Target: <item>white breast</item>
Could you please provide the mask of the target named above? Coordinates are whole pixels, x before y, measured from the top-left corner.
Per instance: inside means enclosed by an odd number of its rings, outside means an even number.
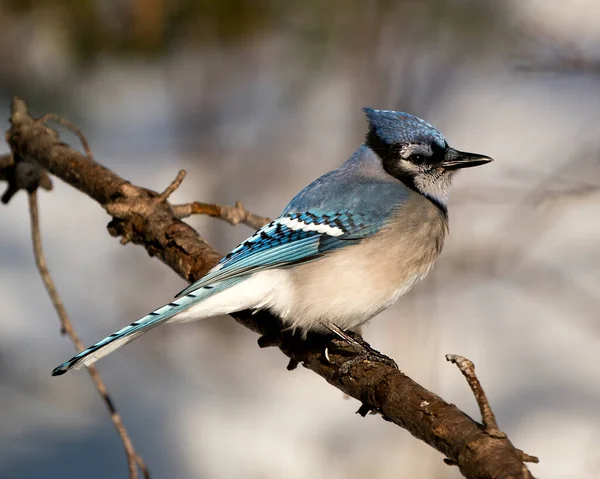
[[[356,328],[396,302],[400,296],[408,292],[417,281],[425,277],[439,255],[447,229],[445,218],[432,203],[420,196],[407,210],[397,212],[403,220],[392,222],[380,232],[358,244],[340,249],[326,255],[316,261],[300,265],[284,270],[279,284],[265,300],[264,306],[270,309],[292,327],[304,330],[324,330],[322,323],[333,323],[343,329]]]
[[[396,302],[398,298],[410,290],[416,281],[424,276],[429,269],[429,265],[422,271],[403,272],[401,281],[397,281],[398,275],[393,278],[383,271],[378,271],[371,255],[367,254],[362,260],[349,253],[349,248],[315,262],[285,270],[286,275],[269,296],[262,306],[270,309],[293,328],[298,328],[304,331],[313,330],[324,330],[323,324],[334,324],[343,329],[352,329],[361,325]]]
[[[343,329],[356,328],[396,302],[398,298],[409,291],[416,282],[426,276],[440,252],[447,229],[445,218],[430,201],[419,195],[406,209],[397,211],[398,218],[378,233],[357,243],[326,254],[314,261],[288,268],[267,270],[254,273],[246,280],[212,296],[176,316],[173,320],[182,321],[197,319],[247,309],[269,309],[292,328],[304,331],[316,330],[323,331],[327,328],[323,325],[334,324]]]

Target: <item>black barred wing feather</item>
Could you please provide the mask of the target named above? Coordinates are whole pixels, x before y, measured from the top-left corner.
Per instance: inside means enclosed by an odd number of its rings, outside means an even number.
[[[354,214],[348,211],[339,211],[321,212],[317,210],[310,210],[303,213],[291,213],[282,216],[260,229],[221,260],[207,275],[178,294],[177,298],[202,287],[221,281],[266,269],[289,266],[303,262],[310,261],[329,251],[352,244],[357,241],[376,232],[383,224],[383,219],[367,215]]]

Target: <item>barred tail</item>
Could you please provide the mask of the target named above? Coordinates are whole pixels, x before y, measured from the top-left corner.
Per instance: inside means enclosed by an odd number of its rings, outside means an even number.
[[[52,376],[59,376],[72,369],[77,370],[88,366],[117,349],[132,341],[151,329],[164,323],[171,319],[176,315],[201,302],[216,293],[230,287],[231,283],[204,287],[177,299],[170,303],[165,305],[98,342],[57,367],[52,372]]]

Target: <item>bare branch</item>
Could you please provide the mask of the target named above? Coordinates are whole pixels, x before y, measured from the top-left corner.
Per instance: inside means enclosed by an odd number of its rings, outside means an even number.
[[[167,201],[170,196],[178,189],[184,179],[186,175],[186,171],[182,169],[178,173],[176,177],[161,194],[157,198],[158,201]]]
[[[235,207],[213,204],[197,202],[172,206],[173,214],[179,218],[184,218],[193,215],[207,215],[215,218],[219,218],[234,226],[241,223],[253,229],[258,229],[271,221],[270,218],[256,215],[245,209],[241,201],[236,201]]]
[[[521,450],[518,450],[519,453],[522,461],[528,463],[538,463],[540,462],[538,457],[530,455]]]
[[[322,377],[328,382],[390,421],[406,429],[413,435],[439,451],[460,469],[466,478],[492,477],[499,479],[532,477],[523,462],[523,454],[505,437],[495,437],[485,432],[482,426],[458,409],[416,383],[390,364],[359,355],[355,348],[343,348],[334,338],[310,334],[306,340],[284,332],[278,319],[265,312],[252,315],[248,311],[234,314],[235,319],[243,325],[267,338],[279,336],[279,341],[263,340],[262,344],[277,344],[282,352],[292,360],[290,364],[301,364]],[[114,236],[127,237],[132,243],[143,245],[150,255],[158,258],[189,282],[197,280],[219,261],[221,255],[207,244],[191,227],[180,220],[168,202],[156,201],[159,194],[131,184],[108,169],[84,156],[61,142],[55,132],[31,118],[23,101],[14,99],[10,127],[6,137],[13,152],[34,160],[40,165],[100,203],[113,217],[108,230]],[[374,358],[383,356],[364,342],[363,348]],[[222,217],[217,204],[204,209],[215,213],[210,216]]]
[[[475,366],[470,360],[462,356],[453,354],[446,354],[447,361],[451,362],[457,366],[466,379],[474,395],[480,410],[485,431],[489,434],[495,437],[506,437],[506,435],[498,429],[498,425],[486,395],[475,373]]]
[[[464,376],[474,395],[479,407],[485,432],[493,437],[500,438],[507,438],[506,434],[499,429],[497,422],[486,395],[475,372],[475,367],[472,361],[462,356],[453,354],[446,354],[446,360],[456,365]],[[539,459],[523,452],[519,450],[522,460],[525,462],[539,463]]]
[[[49,121],[53,121],[60,124],[64,126],[74,134],[78,137],[86,155],[89,160],[93,160],[93,154],[85,136],[78,127],[77,128],[74,124],[60,116],[52,113],[48,113],[41,117],[37,121],[41,123],[45,123]]]

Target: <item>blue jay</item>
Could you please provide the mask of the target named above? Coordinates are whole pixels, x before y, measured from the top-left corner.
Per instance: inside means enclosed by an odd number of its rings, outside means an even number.
[[[295,196],[278,218],[260,229],[228,254],[202,278],[185,289],[174,300],[100,341],[54,369],[53,376],[87,366],[153,328],[167,322],[191,321],[246,310],[270,310],[292,330],[326,332],[357,328],[393,304],[419,280],[426,276],[440,253],[448,230],[447,202],[452,178],[459,169],[481,165],[493,160],[486,156],[458,151],[450,147],[442,134],[424,120],[403,112],[365,108],[369,129],[365,143],[340,167],[320,177]]]

